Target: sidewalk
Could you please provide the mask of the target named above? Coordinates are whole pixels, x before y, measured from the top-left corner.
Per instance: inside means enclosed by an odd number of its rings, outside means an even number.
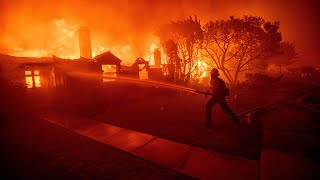
[[[133,155],[180,172],[187,175],[201,179],[258,179],[259,175],[261,179],[318,179],[320,175],[318,171],[320,168],[319,162],[314,159],[307,158],[303,155],[290,152],[282,152],[279,150],[271,150],[263,148],[260,162],[257,160],[251,160],[241,157],[199,148],[185,144],[172,141],[157,137],[152,135],[123,128],[100,122],[95,120],[54,113],[48,115],[47,120],[62,127],[104,144],[108,145],[127,152]],[[269,141],[273,138],[271,131],[265,134],[265,140]],[[297,141],[298,133],[293,136],[287,138]],[[316,137],[312,136],[312,142],[318,142]]]
[[[45,119],[49,121],[36,119],[32,120],[15,120],[1,130],[2,146],[2,172],[1,176],[7,179],[101,179],[189,179],[193,177],[201,179],[258,179],[258,161],[250,160],[236,156],[216,152],[171,141],[147,134],[111,125],[88,119],[67,115],[51,113]],[[309,158],[299,153],[294,152],[282,152],[274,149],[264,148],[261,156],[260,179],[319,179],[320,175],[318,171],[320,167],[318,160]],[[271,143],[272,138],[279,138],[274,132],[265,134]],[[296,139],[298,135],[284,134],[288,137],[280,136],[285,139]],[[317,142],[314,136],[310,141]]]
[[[50,113],[45,119],[53,123],[89,138],[124,151],[147,160],[164,166],[181,172],[190,176],[202,179],[245,179],[249,180],[258,178],[258,161],[254,160],[250,160],[240,157],[215,152],[184,144],[171,141],[147,134],[127,129],[88,119],[77,117],[53,113]]]
[[[192,178],[167,168],[144,160],[130,154],[87,138],[43,120],[13,120],[13,118],[11,123],[2,128],[2,142],[1,159],[2,171],[1,175],[2,179],[192,179]]]

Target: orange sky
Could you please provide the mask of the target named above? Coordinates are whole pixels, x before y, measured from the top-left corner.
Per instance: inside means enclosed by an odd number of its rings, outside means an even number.
[[[247,14],[251,14],[259,16],[272,21],[279,20],[284,39],[294,42],[305,62],[316,64],[320,59],[320,49],[318,44],[320,35],[319,24],[317,21],[320,17],[317,8],[317,4],[316,0],[241,0],[237,1],[225,0],[152,0],[71,0],[67,1],[59,0],[0,0],[0,53],[12,53],[14,49],[21,49],[25,50],[38,49],[51,50],[46,53],[63,53],[67,51],[71,51],[77,49],[77,42],[73,36],[67,33],[82,25],[87,25],[91,30],[93,44],[101,51],[107,50],[122,49],[123,52],[130,50],[131,56],[125,57],[129,62],[133,57],[146,56],[146,49],[149,50],[151,44],[158,44],[156,37],[154,37],[154,30],[159,24],[167,22],[173,19],[184,18],[188,16],[196,14],[204,22],[211,19],[221,19],[226,18],[231,15],[240,16]],[[66,46],[65,41],[70,42]]]

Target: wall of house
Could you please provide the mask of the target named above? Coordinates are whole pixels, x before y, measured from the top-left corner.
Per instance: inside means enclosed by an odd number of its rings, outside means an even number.
[[[58,88],[63,87],[67,87],[67,78],[66,74],[60,71],[55,69],[54,73],[55,77],[55,86]]]
[[[26,65],[22,64],[9,63],[7,64],[2,65],[2,73],[1,73],[4,78],[14,83],[20,83],[25,85],[30,88],[47,88],[54,87],[55,85],[55,81],[53,67],[52,65],[42,65],[30,64]],[[38,81],[36,86],[33,86],[36,84],[32,83],[32,84],[28,86],[27,81]]]
[[[33,72],[34,80],[38,82],[35,82],[39,84],[31,87],[35,88],[50,88],[55,87],[55,82],[54,69],[52,65],[25,65],[21,67],[22,71],[24,74],[24,79],[26,79],[26,71],[31,71]]]

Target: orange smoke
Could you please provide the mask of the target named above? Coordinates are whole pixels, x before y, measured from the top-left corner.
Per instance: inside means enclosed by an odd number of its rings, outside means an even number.
[[[170,22],[172,20],[182,19],[193,15],[197,15],[203,24],[210,20],[224,19],[232,15],[241,17],[246,14],[250,14],[260,16],[268,20],[273,21],[279,20],[281,24],[281,29],[284,39],[297,43],[297,48],[302,50],[308,50],[318,54],[318,46],[317,19],[315,7],[310,1],[295,1],[283,0],[279,1],[261,0],[241,0],[237,1],[219,0],[200,0],[196,1],[190,0],[135,0],[133,1],[125,0],[29,0],[2,0],[0,4],[0,53],[24,56],[49,56],[54,55],[65,58],[75,58],[79,57],[78,39],[75,32],[79,26],[87,26],[91,31],[91,36],[93,52],[93,56],[105,51],[109,50],[121,58],[123,62],[132,63],[138,57],[149,57],[151,53],[149,51],[152,43],[161,48],[159,40],[155,35],[155,31],[159,25]]]

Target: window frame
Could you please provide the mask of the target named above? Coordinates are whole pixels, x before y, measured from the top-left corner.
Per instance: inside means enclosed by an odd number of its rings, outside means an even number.
[[[25,82],[27,86],[29,89],[36,88],[40,88],[41,86],[41,75],[40,70],[28,69],[30,68],[24,70],[24,72]],[[27,83],[27,77],[31,77],[32,79],[32,83],[29,87],[29,83]],[[37,84],[35,80],[36,78],[34,77],[38,77],[39,79],[39,84]],[[31,72],[31,74],[30,74],[26,72]],[[38,73],[35,73],[36,72]]]

